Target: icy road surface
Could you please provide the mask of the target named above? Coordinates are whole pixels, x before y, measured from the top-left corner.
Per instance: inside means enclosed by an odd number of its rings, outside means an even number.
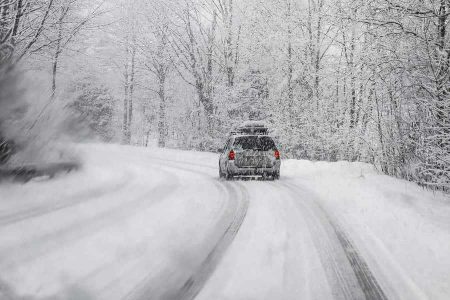
[[[305,161],[284,161],[282,168],[282,178],[279,182],[247,181],[222,181],[218,179],[217,156],[213,154],[100,145],[78,146],[85,163],[81,171],[49,181],[37,181],[24,184],[1,183],[0,188],[0,299],[109,299],[312,299],[450,299],[450,202],[446,196],[425,191],[413,184],[380,175],[369,165],[345,163],[313,163]]]

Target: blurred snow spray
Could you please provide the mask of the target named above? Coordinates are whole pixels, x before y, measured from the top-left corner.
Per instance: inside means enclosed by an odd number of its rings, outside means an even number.
[[[32,76],[16,68],[0,75],[0,166],[2,170],[0,177],[12,172],[15,177],[21,173],[38,173],[45,168],[48,172],[50,164],[52,169],[70,165],[74,167],[79,163],[72,146],[64,133],[65,124],[71,117],[66,108],[64,102],[54,98],[45,88],[44,79],[38,76]]]

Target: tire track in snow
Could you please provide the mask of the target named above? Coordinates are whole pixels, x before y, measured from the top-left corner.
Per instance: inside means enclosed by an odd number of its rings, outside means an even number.
[[[100,196],[105,195],[105,187],[101,186],[94,189],[89,190],[69,196],[67,200],[64,201],[41,206],[30,209],[22,210],[11,214],[5,215],[0,215],[0,227],[9,225],[23,221],[28,219],[42,216],[48,214],[71,207],[75,206],[88,201],[96,201]],[[113,186],[113,188],[108,189],[108,194],[112,194],[124,188],[131,180],[130,176],[125,176],[123,181],[119,184]],[[110,184],[107,186],[111,186]]]
[[[135,199],[117,204],[100,213],[78,221],[56,231],[45,234],[4,249],[0,249],[0,265],[5,269],[13,267],[17,262],[24,263],[36,260],[69,244],[90,236],[104,228],[122,219],[127,218],[158,202],[163,200],[176,190],[176,184],[172,182],[170,185],[158,185],[147,191]],[[147,201],[153,197],[155,201]],[[105,200],[104,196],[100,200]],[[9,253],[14,253],[14,255],[9,255]],[[108,192],[105,196],[110,194]]]
[[[155,161],[163,162],[167,163],[167,162],[177,165],[181,164],[183,165],[187,165],[198,168],[206,168],[211,169],[217,172],[217,167],[205,164],[192,163],[190,162],[177,160],[167,159],[157,158],[153,157],[148,159]],[[208,173],[202,172],[194,172],[197,173],[207,174]],[[187,171],[191,171],[193,170],[189,170]],[[188,169],[183,169],[186,170]]]
[[[228,196],[228,206],[224,211],[221,218],[217,223],[217,226],[221,232],[218,240],[197,268],[193,270],[186,280],[177,286],[161,295],[158,299],[165,300],[190,300],[196,297],[216,268],[228,248],[231,244],[240,228],[246,216],[249,204],[249,198],[246,190],[243,185],[239,185],[239,191],[236,191],[230,183],[218,181],[216,177],[206,172],[198,170],[206,167],[213,169],[213,167],[178,161],[166,161],[162,159],[151,159],[156,161],[165,162],[164,167],[176,169],[203,176],[207,178],[220,189],[224,189]],[[148,280],[148,278],[144,278],[135,288],[126,295],[125,300],[146,300],[152,298],[154,288]],[[179,166],[181,165],[189,166],[191,168]],[[192,167],[198,169],[193,171]],[[217,232],[217,229],[212,232]]]
[[[235,194],[237,202],[234,209],[233,218],[218,242],[210,252],[199,268],[184,284],[181,289],[178,290],[176,294],[163,298],[169,300],[175,299],[186,300],[191,300],[195,298],[202,289],[211,275],[212,275],[217,266],[236,236],[246,216],[249,204],[249,197],[244,187],[240,184],[240,191],[241,197]],[[227,188],[230,188],[230,184],[226,184]]]
[[[52,203],[50,205],[46,205],[24,210],[18,211],[11,214],[0,214],[0,227],[6,226],[32,218],[38,217],[71,207],[91,200],[95,201],[105,194],[106,185],[88,190],[69,196],[67,200],[62,202]],[[133,177],[130,173],[123,177],[123,181],[118,184],[116,184],[111,188],[112,184],[108,183],[107,184],[108,189],[107,194],[113,194],[122,189],[130,183]],[[150,160],[154,160],[162,162],[168,162],[208,168],[214,168],[205,164],[198,165],[191,163],[175,160],[166,160],[158,158],[150,158]]]
[[[284,182],[279,183],[286,188],[296,202],[302,206],[301,211],[309,215],[309,222],[312,235],[318,248],[319,254],[324,261],[324,267],[331,266],[332,270],[331,271],[338,281],[340,291],[335,291],[338,299],[362,299],[361,295],[355,289],[355,285],[352,280],[346,272],[342,258],[337,257],[336,244],[333,240],[337,240],[339,247],[344,253],[354,275],[356,277],[358,286],[362,293],[364,298],[368,300],[387,300],[387,298],[367,264],[347,235],[333,218],[316,202],[311,199],[298,201],[301,194],[304,193],[299,187],[293,184]],[[326,240],[322,240],[324,233],[329,236]],[[321,234],[318,226],[322,226],[322,232]],[[330,270],[326,270],[329,276]]]

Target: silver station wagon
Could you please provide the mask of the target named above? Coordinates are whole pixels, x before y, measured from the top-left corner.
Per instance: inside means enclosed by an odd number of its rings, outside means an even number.
[[[219,149],[220,154],[219,165],[219,174],[220,178],[232,179],[234,177],[259,177],[276,179],[280,179],[280,166],[281,164],[280,153],[273,139],[268,134],[268,129],[262,122],[246,122],[231,133],[223,149]]]

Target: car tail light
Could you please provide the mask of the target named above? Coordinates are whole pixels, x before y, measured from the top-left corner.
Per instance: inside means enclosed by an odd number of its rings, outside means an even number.
[[[278,159],[276,160],[280,159],[280,152],[277,150],[275,150],[274,154],[276,159]]]
[[[230,151],[228,156],[229,160],[234,160],[235,158],[235,152],[232,150]]]

